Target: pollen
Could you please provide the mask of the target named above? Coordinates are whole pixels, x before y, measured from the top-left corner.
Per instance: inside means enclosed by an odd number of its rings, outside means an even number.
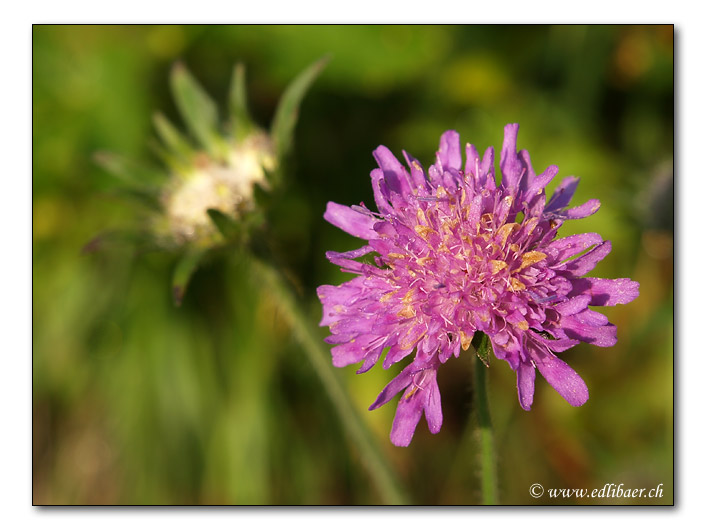
[[[526,285],[516,278],[515,279],[514,277],[510,279],[510,283],[514,291],[520,291],[526,289]]]
[[[510,234],[519,229],[519,223],[507,223],[498,229],[497,233],[501,239],[501,246],[505,245]]]
[[[409,305],[407,305],[401,310],[397,313],[397,316],[399,316],[403,318],[411,318],[417,315],[414,309]]]
[[[537,251],[531,251],[522,255],[522,262],[520,266],[517,270],[521,270],[529,266],[539,262],[547,257],[547,255],[541,252]]]
[[[507,267],[507,263],[501,260],[491,260],[490,262],[492,269],[492,274],[496,274]]]
[[[427,226],[421,225],[416,225],[415,228],[415,232],[421,237],[426,240],[428,235],[434,231],[433,229]]]
[[[461,341],[461,345],[464,351],[468,350],[470,346],[472,339],[472,337],[467,335],[464,331],[460,331],[459,335]]]

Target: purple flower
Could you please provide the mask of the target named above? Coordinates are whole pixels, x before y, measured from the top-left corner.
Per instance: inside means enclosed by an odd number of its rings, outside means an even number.
[[[536,175],[527,151],[516,152],[517,124],[506,125],[500,163],[501,183],[496,185],[493,147],[488,148],[481,159],[474,145],[466,144],[464,165],[457,131],[443,133],[435,162],[426,173],[417,160],[404,153],[409,170],[383,145],[373,152],[379,167],[370,173],[378,212],[372,212],[362,205],[349,207],[329,202],[323,218],[345,231],[368,242],[362,248],[343,253],[327,252],[327,259],[357,277],[338,286],[321,285],[317,292],[323,306],[322,326],[330,326],[333,364],[338,367],[363,362],[357,373],[368,371],[388,348],[382,365],[386,369],[414,352],[414,360],[385,387],[370,409],[376,409],[402,391],[390,437],[395,445],[408,446],[423,412],[432,433],[439,432],[442,422],[441,400],[436,378],[438,367],[470,346],[475,331],[488,334],[496,357],[507,361],[516,374],[519,404],[528,411],[533,401],[536,369],[567,402],[578,407],[588,400],[587,386],[577,373],[556,355],[581,342],[607,347],[616,344],[616,327],[588,306],[606,306],[627,303],[638,297],[638,283],[628,279],[606,279],[582,277],[612,250],[610,243],[594,232],[555,239],[564,220],[584,218],[598,211],[600,204],[595,198],[578,207],[568,208],[579,181],[576,177],[566,177],[547,201],[544,189],[559,171],[555,165]],[[355,260],[372,253],[375,265]]]

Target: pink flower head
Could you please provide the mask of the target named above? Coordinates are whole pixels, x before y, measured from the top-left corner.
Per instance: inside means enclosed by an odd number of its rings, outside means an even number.
[[[349,207],[329,202],[323,218],[345,231],[368,242],[362,248],[343,253],[327,252],[327,259],[356,277],[338,286],[321,285],[317,292],[323,306],[322,326],[330,327],[333,363],[337,367],[363,362],[357,373],[368,371],[388,349],[382,364],[385,369],[415,352],[413,361],[385,387],[370,409],[378,408],[402,391],[391,433],[393,444],[407,447],[424,412],[431,433],[439,432],[442,422],[441,399],[436,379],[437,369],[450,358],[469,348],[474,332],[481,331],[489,336],[496,358],[506,360],[516,373],[520,406],[529,411],[533,401],[536,369],[569,404],[580,407],[588,398],[587,386],[577,373],[556,355],[581,342],[607,347],[616,344],[616,327],[588,306],[604,306],[627,303],[638,297],[638,283],[628,279],[606,279],[582,277],[610,252],[611,245],[594,232],[555,239],[564,220],[584,218],[598,211],[600,204],[595,198],[578,207],[568,208],[579,179],[566,177],[547,201],[544,189],[559,171],[555,165],[536,175],[527,151],[516,152],[518,124],[506,125],[500,163],[501,183],[496,185],[493,147],[488,148],[481,159],[474,145],[466,144],[464,166],[458,132],[448,131],[442,135],[435,163],[426,173],[417,160],[404,153],[408,169],[383,145],[373,152],[379,167],[370,173],[378,212],[372,212],[362,205]],[[361,256],[375,252],[374,265],[355,261]]]

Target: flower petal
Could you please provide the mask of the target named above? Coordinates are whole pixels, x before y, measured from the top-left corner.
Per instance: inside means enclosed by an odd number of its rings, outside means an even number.
[[[596,233],[584,233],[565,237],[554,241],[547,245],[543,251],[549,255],[553,256],[556,262],[560,262],[580,253],[592,246],[597,245],[603,242],[602,237]]]
[[[599,262],[609,254],[612,248],[610,241],[605,241],[585,254],[577,258],[566,263],[566,271],[571,273],[576,276],[582,276],[592,270],[597,264]]]
[[[415,371],[419,371],[419,368],[412,363],[406,367],[391,381],[384,388],[378,396],[373,404],[369,408],[371,411],[378,408],[392,399],[393,397],[410,384],[413,375]]]
[[[440,140],[440,147],[437,156],[443,170],[454,170],[454,172],[460,171],[462,166],[462,158],[460,146],[460,138],[459,133],[453,130],[450,130],[443,133]]]
[[[574,296],[578,294],[586,294],[590,295],[589,305],[596,306],[611,306],[628,303],[635,299],[639,294],[639,283],[628,278],[611,279],[593,278],[578,278],[573,281],[574,287],[569,296]]]
[[[551,165],[545,169],[545,171],[534,177],[529,183],[525,195],[525,200],[528,200],[544,190],[547,184],[555,177],[558,172],[558,167],[555,165]]]
[[[600,201],[597,199],[591,199],[582,205],[572,208],[566,210],[559,216],[556,218],[565,219],[581,219],[594,214],[600,209]]]
[[[368,240],[378,237],[372,227],[375,222],[375,218],[358,211],[356,211],[349,207],[328,201],[326,211],[323,218],[333,225],[356,237]]]
[[[592,344],[601,347],[612,347],[617,341],[617,330],[616,326],[610,323],[598,326],[581,321],[579,314],[567,317],[563,317],[561,321],[562,328],[569,338]]]
[[[551,353],[547,352],[542,354],[531,356],[537,368],[550,385],[572,406],[582,406],[588,399],[588,389],[585,383],[579,375],[566,363]]]
[[[502,148],[500,165],[503,185],[510,190],[516,190],[518,186],[522,173],[523,165],[517,154],[517,136],[519,128],[519,124],[506,124],[504,131],[504,139]]]
[[[533,400],[535,384],[535,369],[531,362],[521,362],[517,370],[517,385],[519,402],[524,410],[530,410]]]
[[[385,182],[390,190],[396,194],[406,196],[411,192],[410,182],[404,167],[390,150],[386,147],[381,145],[373,153],[374,157],[383,171]]]
[[[419,422],[423,411],[422,394],[419,392],[410,399],[401,398],[399,402],[393,422],[390,438],[393,444],[400,447],[405,447],[409,445]]]
[[[577,188],[579,182],[579,178],[571,176],[563,179],[559,186],[555,190],[545,208],[545,215],[548,213],[561,210],[567,207]]]

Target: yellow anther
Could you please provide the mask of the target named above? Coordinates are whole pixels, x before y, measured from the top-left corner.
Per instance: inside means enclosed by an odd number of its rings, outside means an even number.
[[[498,229],[497,233],[501,238],[501,246],[504,246],[510,234],[518,229],[519,229],[519,224],[515,223],[507,223]]]
[[[468,350],[470,346],[472,340],[471,336],[466,335],[464,331],[460,331],[460,335],[461,345],[464,351]]]
[[[427,226],[421,225],[416,225],[415,227],[415,231],[418,235],[424,239],[427,239],[427,236],[434,231],[433,229]]]
[[[390,291],[381,296],[380,301],[384,303],[389,301],[392,297],[397,291]]]
[[[492,273],[495,274],[504,269],[507,267],[507,263],[501,260],[491,260],[490,262],[492,269]]]
[[[526,289],[526,286],[519,280],[513,277],[510,280],[511,285],[514,291],[520,291]]]
[[[544,259],[548,256],[542,252],[536,251],[531,251],[522,255],[522,263],[517,270],[519,271]]]
[[[416,313],[412,307],[408,305],[401,310],[396,314],[399,316],[405,318],[410,318],[415,317]]]
[[[516,328],[517,327],[522,330],[525,331],[529,329],[529,325],[527,321],[526,320],[522,320],[516,324]]]

